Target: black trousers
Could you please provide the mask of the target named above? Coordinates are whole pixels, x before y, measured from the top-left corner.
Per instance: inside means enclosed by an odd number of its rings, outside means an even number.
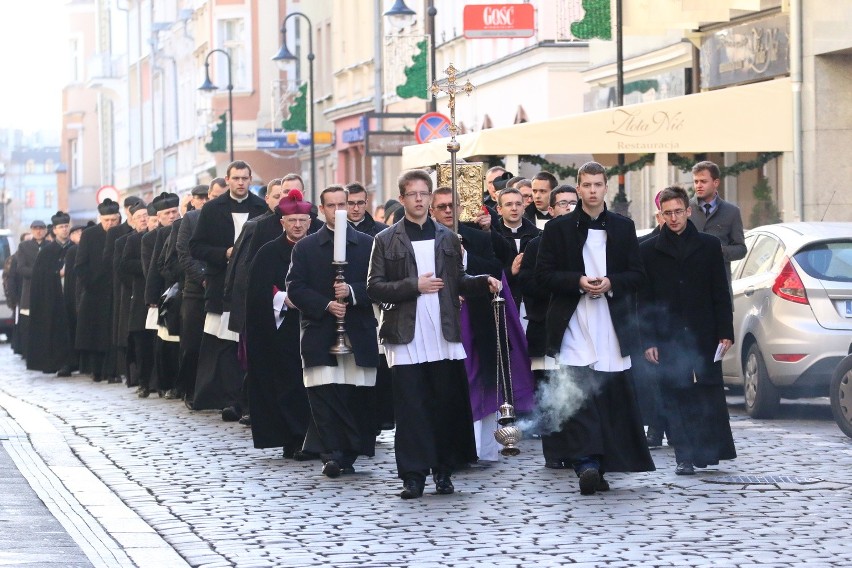
[[[196,380],[199,352],[202,339],[205,316],[203,297],[195,297],[184,295],[181,305],[180,316],[181,321],[178,372],[176,388],[186,394],[189,400],[192,400]]]
[[[402,479],[413,475],[424,478],[431,472],[451,473],[460,466],[476,461],[477,457],[467,377],[462,360],[444,360],[440,361],[392,367],[394,411],[396,421],[395,448],[398,476]]]
[[[671,443],[675,448],[675,458],[678,463],[688,461],[700,467],[718,464],[720,460],[727,460],[736,458],[736,451],[731,431],[723,384],[693,384],[686,388],[673,388],[663,385],[661,389],[665,413],[672,427],[668,434]]]
[[[156,337],[155,333],[151,330],[142,330],[140,331],[131,331],[128,338],[129,350],[132,351],[131,382],[144,389],[150,389],[152,385],[152,377],[154,369],[154,341]]]
[[[170,342],[157,337],[154,346],[154,353],[156,384],[156,390],[165,391],[175,388],[179,370],[179,353],[180,347],[179,342]]]
[[[357,387],[353,385],[329,384],[306,388],[311,414],[303,450],[309,452],[318,453],[323,461],[336,460],[343,467],[350,467],[359,455],[373,456],[375,449],[375,427],[372,400],[374,396],[373,387]]]

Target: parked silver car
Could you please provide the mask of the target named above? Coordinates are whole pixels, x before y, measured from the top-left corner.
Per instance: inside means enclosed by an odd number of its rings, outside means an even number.
[[[746,408],[749,415],[756,418],[772,418],[782,398],[827,396],[833,372],[843,358],[852,352],[852,223],[806,222],[762,226],[749,231],[745,238],[748,251],[746,257],[732,265],[735,343],[723,359],[722,366],[726,385],[743,388]]]

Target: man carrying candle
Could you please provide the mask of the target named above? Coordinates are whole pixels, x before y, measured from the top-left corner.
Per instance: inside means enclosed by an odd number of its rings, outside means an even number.
[[[501,288],[500,281],[489,275],[471,276],[464,273],[461,248],[458,238],[451,230],[429,218],[429,208],[432,197],[432,181],[424,170],[411,170],[400,175],[398,185],[405,213],[404,219],[376,235],[370,263],[368,293],[374,301],[383,303],[379,332],[393,375],[393,389],[396,424],[395,449],[398,473],[403,482],[402,499],[412,499],[422,497],[426,477],[431,470],[438,494],[454,493],[451,477],[454,468],[477,460],[467,379],[463,363],[466,353],[461,342],[460,295],[495,293]]]
[[[378,361],[378,346],[374,330],[377,324],[366,289],[367,273],[373,239],[350,228],[346,220],[347,192],[343,186],[331,185],[320,194],[321,210],[326,220],[326,226],[317,232],[302,239],[293,248],[290,267],[286,280],[288,298],[301,313],[301,349],[304,383],[307,389],[312,414],[302,451],[319,453],[323,462],[322,473],[331,478],[354,472],[353,463],[359,455],[374,456],[375,428],[372,404]],[[337,344],[337,318],[343,319],[351,353],[334,355],[329,350]],[[336,269],[342,265],[344,282],[335,282]]]

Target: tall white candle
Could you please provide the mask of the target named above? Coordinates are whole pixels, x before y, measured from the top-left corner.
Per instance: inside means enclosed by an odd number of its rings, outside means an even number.
[[[347,211],[343,210],[335,210],[335,227],[334,236],[333,259],[336,262],[346,262],[346,232],[348,223],[347,222]]]

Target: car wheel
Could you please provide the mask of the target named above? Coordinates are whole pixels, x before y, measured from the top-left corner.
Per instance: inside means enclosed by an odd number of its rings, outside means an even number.
[[[744,367],[744,386],[743,384],[746,411],[752,418],[772,418],[775,414],[780,403],[780,397],[775,387],[770,382],[763,357],[757,343],[753,343],[749,348]]]
[[[830,387],[830,396],[832,413],[836,422],[845,435],[852,437],[852,356],[848,356],[842,360],[834,372]]]

